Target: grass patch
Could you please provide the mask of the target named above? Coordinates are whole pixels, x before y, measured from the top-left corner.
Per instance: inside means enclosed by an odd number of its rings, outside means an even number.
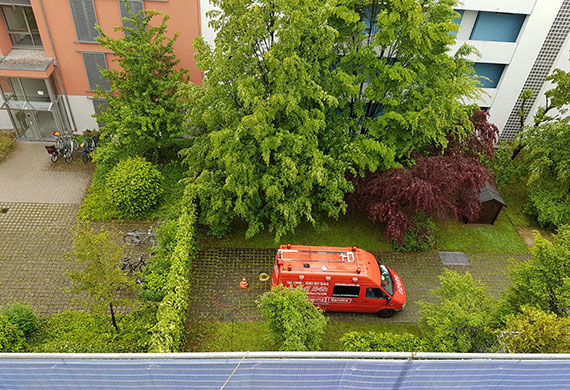
[[[190,324],[188,342],[184,351],[191,352],[213,352],[236,351],[262,351],[279,350],[278,346],[272,344],[265,321],[258,321],[251,323],[240,321],[230,322],[202,322]],[[366,332],[370,331],[374,332],[411,333],[419,337],[419,331],[416,323],[408,323],[402,324],[378,321],[367,322],[355,322],[329,321],[326,327],[325,334],[321,343],[321,350],[332,351],[343,350],[339,340],[345,333],[353,331]]]
[[[159,206],[141,219],[162,219],[175,211],[177,204],[183,193],[184,187],[179,181],[184,177],[185,170],[181,163],[177,161],[173,161],[158,167],[164,177],[164,192]],[[80,207],[79,216],[81,218],[94,221],[106,221],[120,217],[116,210],[111,207],[107,198],[105,182],[101,177],[99,180],[93,180],[87,190],[87,195]]]
[[[482,226],[468,225],[457,222],[449,222],[445,224],[440,224],[436,235],[437,239],[436,249],[443,250],[463,251],[470,253],[501,253],[524,254],[528,253],[525,243],[517,231],[523,229],[539,230],[544,235],[549,233],[539,228],[535,220],[524,212],[527,201],[526,188],[526,179],[522,179],[513,183],[500,187],[499,191],[507,205],[502,210],[493,226]]]
[[[330,219],[319,225],[313,226],[307,222],[303,223],[297,228],[295,233],[286,235],[276,244],[273,233],[264,231],[249,239],[245,239],[245,226],[236,224],[230,233],[220,239],[208,235],[205,229],[202,229],[200,236],[200,247],[249,248],[275,248],[278,244],[289,243],[308,245],[347,246],[355,246],[369,250],[388,251],[392,248],[386,241],[384,227],[373,224],[364,216],[353,213],[342,216],[338,220]]]
[[[0,161],[2,161],[8,154],[12,148],[15,143],[16,135],[14,132],[8,131],[0,131]]]

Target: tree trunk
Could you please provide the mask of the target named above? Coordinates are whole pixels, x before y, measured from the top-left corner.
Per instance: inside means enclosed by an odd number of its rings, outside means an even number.
[[[110,303],[110,314],[111,312],[112,323],[117,332],[119,332],[120,331],[118,326],[116,322],[114,311],[112,303]]]

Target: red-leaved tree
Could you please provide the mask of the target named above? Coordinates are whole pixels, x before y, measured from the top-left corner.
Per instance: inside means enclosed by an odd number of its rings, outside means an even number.
[[[487,113],[478,110],[471,118],[475,128],[474,133],[468,138],[461,140],[451,137],[444,153],[418,159],[415,165],[408,168],[396,168],[388,171],[372,173],[361,179],[354,179],[355,192],[348,197],[349,205],[365,212],[374,223],[386,223],[386,238],[395,240],[399,245],[403,245],[404,234],[414,225],[414,216],[423,211],[426,216],[444,221],[451,219],[462,219],[473,220],[477,219],[480,211],[479,190],[488,182],[492,182],[492,172],[481,163],[481,155],[485,154],[488,159],[493,159],[493,144],[498,134],[498,128],[488,122]]]

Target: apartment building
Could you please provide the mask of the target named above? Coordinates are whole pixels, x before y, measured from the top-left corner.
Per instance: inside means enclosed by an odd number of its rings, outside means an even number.
[[[92,116],[104,102],[93,97],[98,84],[105,88],[110,88],[108,80],[101,79],[99,68],[116,68],[110,52],[94,40],[100,34],[93,26],[100,25],[107,34],[117,37],[123,33],[113,31],[114,27],[122,24],[122,17],[128,14],[121,0],[0,0],[0,128],[14,128],[20,139],[41,140],[50,139],[52,131],[70,132],[76,130],[97,129],[98,125]],[[202,74],[194,65],[192,43],[201,33],[200,0],[129,0],[132,10],[153,9],[170,15],[168,33],[180,33],[175,48],[177,56],[181,59],[180,66],[190,70],[190,81],[199,82]]]
[[[460,25],[457,35],[457,45],[467,43],[477,48],[482,56],[473,58],[476,73],[488,78],[482,85],[483,95],[476,104],[489,111],[491,121],[499,127],[502,140],[511,140],[520,132],[522,100],[519,96],[523,90],[531,89],[535,95],[525,103],[523,120],[525,124],[532,123],[532,118],[538,107],[546,104],[543,93],[552,87],[544,79],[556,68],[570,70],[570,0],[464,0],[456,7],[461,16],[455,21]]]

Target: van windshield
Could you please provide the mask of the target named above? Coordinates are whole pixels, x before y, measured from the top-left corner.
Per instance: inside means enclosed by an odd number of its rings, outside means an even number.
[[[378,263],[381,274],[381,280],[382,286],[392,297],[393,295],[393,284],[392,279],[388,270],[387,267],[380,263],[381,262],[377,259],[376,259]]]

